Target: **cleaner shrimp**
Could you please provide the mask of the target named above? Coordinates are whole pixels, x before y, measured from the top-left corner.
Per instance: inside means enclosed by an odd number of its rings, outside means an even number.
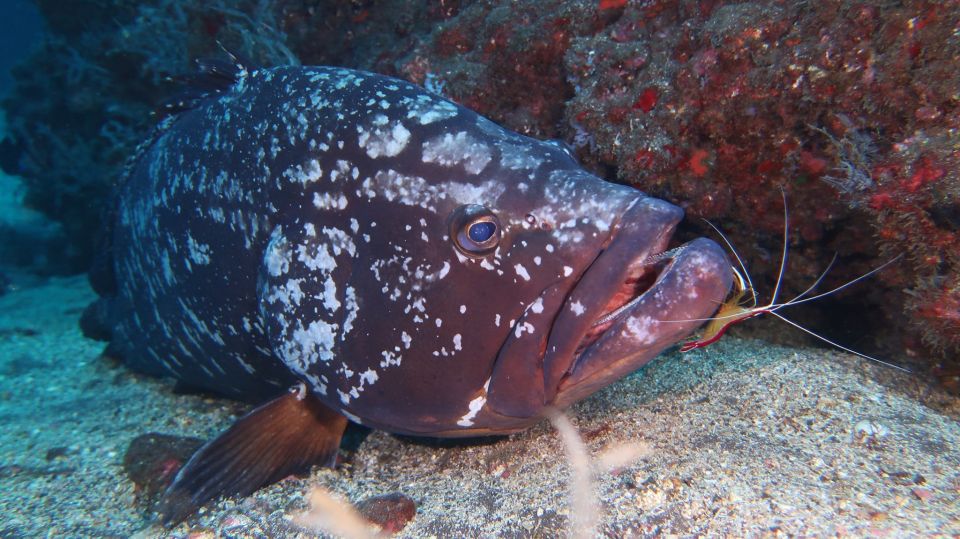
[[[789,234],[789,217],[785,192],[783,193],[784,205],[784,221],[783,244],[778,275],[770,301],[764,305],[758,305],[758,297],[749,274],[742,259],[732,244],[723,232],[711,222],[705,221],[723,240],[735,258],[739,267],[732,266],[734,281],[733,289],[728,298],[720,307],[714,317],[703,319],[694,319],[707,322],[699,338],[682,344],[679,351],[686,352],[708,346],[719,340],[730,327],[745,320],[767,314],[772,315],[792,326],[818,339],[844,351],[901,371],[911,372],[905,368],[856,351],[831,340],[789,319],[778,312],[783,308],[817,300],[829,296],[849,287],[879,272],[899,259],[904,255],[899,255],[872,270],[826,292],[810,295],[821,283],[836,261],[836,254],[824,270],[808,288],[790,300],[778,303],[778,298],[783,280],[787,261]]]

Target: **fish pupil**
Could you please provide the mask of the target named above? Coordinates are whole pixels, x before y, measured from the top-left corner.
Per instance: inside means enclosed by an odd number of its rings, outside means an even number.
[[[487,221],[473,223],[468,230],[468,236],[473,242],[482,243],[488,241],[494,234],[496,230],[496,226],[494,223]]]

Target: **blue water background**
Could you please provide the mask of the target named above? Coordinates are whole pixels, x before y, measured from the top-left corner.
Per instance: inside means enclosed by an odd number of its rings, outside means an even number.
[[[29,0],[0,0],[0,95],[7,94],[12,83],[11,68],[25,57],[33,47],[37,45],[43,36],[43,23],[35,5]]]

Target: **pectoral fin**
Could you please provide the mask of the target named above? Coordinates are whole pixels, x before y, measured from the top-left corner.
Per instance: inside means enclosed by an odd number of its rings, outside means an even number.
[[[164,525],[172,525],[181,521],[207,502],[220,496],[247,495],[261,487],[318,464],[329,467],[334,467],[341,438],[347,423],[346,418],[323,405],[319,399],[309,394],[301,383],[285,394],[258,407],[238,420],[226,431],[200,448],[182,468],[166,491],[160,505],[161,518]]]

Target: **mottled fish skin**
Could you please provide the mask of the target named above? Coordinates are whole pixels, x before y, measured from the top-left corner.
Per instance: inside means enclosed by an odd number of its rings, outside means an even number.
[[[700,239],[677,251],[635,310],[626,312],[584,352],[576,353],[593,321],[609,310],[611,298],[646,259],[664,250],[682,210],[630,188],[605,182],[583,170],[562,146],[524,137],[410,83],[369,73],[328,67],[281,67],[242,71],[231,89],[171,118],[139,156],[121,190],[112,240],[116,291],[105,298],[113,350],[135,368],[248,401],[262,401],[301,380],[323,403],[354,421],[395,432],[449,436],[513,432],[537,421],[545,406],[570,404],[633,370],[692,331],[700,323],[675,321],[709,317],[730,287],[729,261],[715,243]],[[495,218],[502,236],[497,247],[481,257],[457,247],[457,235],[474,204]]]

